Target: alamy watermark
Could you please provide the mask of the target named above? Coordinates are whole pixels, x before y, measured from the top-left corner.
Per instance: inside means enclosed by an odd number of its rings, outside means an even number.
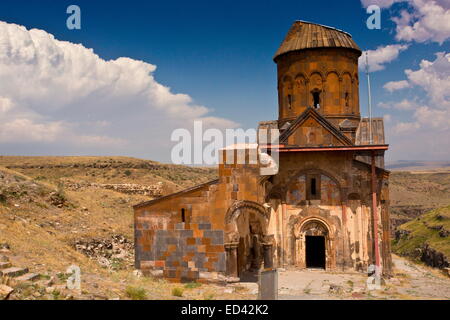
[[[66,273],[71,275],[67,278],[67,280],[66,285],[68,289],[73,290],[81,290],[81,271],[80,267],[75,265],[71,265],[66,271]]]
[[[367,288],[369,291],[374,290],[380,290],[381,288],[381,267],[374,265],[370,265],[368,268],[368,274],[369,276],[366,282]]]
[[[66,19],[66,25],[69,30],[80,30],[81,28],[81,10],[79,6],[77,5],[71,5],[67,8],[66,13],[71,15]]]
[[[268,151],[277,162],[277,152],[271,148],[279,145],[279,131],[276,129],[259,129],[261,130],[249,129],[245,130],[241,128],[235,129],[225,129],[224,132],[215,128],[211,128],[204,130],[203,121],[194,121],[193,132],[183,128],[175,129],[171,135],[171,141],[176,143],[171,152],[171,160],[173,164],[194,165],[215,165],[221,163],[222,159],[226,164],[255,164],[269,161],[266,155]],[[225,159],[220,158],[225,155]]]
[[[370,15],[367,20],[366,23],[368,29],[373,30],[375,29],[380,30],[381,28],[381,8],[377,5],[371,5],[366,9],[367,14],[371,14]]]

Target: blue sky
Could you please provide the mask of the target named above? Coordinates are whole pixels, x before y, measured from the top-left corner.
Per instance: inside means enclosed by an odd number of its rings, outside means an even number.
[[[161,124],[174,114],[185,113],[188,123],[190,108],[207,108],[198,116],[225,120],[218,125],[225,127],[231,122],[245,128],[255,127],[258,121],[277,119],[276,65],[271,59],[292,23],[298,19],[330,25],[349,32],[363,50],[373,50],[390,45],[397,46],[386,56],[379,52],[383,70],[372,72],[374,115],[386,117],[386,130],[393,150],[387,155],[390,160],[409,159],[442,160],[450,158],[450,151],[444,152],[437,145],[414,151],[410,139],[426,129],[430,135],[430,127],[447,143],[450,124],[445,120],[450,113],[435,97],[433,106],[428,104],[430,97],[440,93],[430,92],[430,83],[424,84],[407,78],[405,70],[421,71],[421,61],[435,62],[437,52],[449,53],[448,30],[439,25],[440,31],[433,30],[433,26],[422,24],[426,29],[418,39],[400,30],[428,18],[421,10],[421,0],[374,0],[369,3],[382,6],[382,30],[370,30],[365,26],[368,15],[364,7],[369,1],[176,1],[73,1],[1,0],[0,5],[0,21],[42,30],[61,40],[92,48],[99,58],[107,61],[125,57],[151,64],[157,68],[152,74],[155,82],[169,88],[177,104],[187,104],[167,116],[162,109],[172,100],[162,103],[155,103],[157,112],[143,112],[133,106],[139,102],[122,93],[110,104],[112,108],[95,111],[99,103],[91,97],[99,95],[82,89],[86,96],[77,91],[77,98],[67,99],[65,108],[54,107],[50,110],[42,107],[46,100],[35,93],[12,93],[4,89],[0,94],[25,114],[32,114],[31,127],[36,129],[40,138],[23,136],[20,140],[11,139],[7,133],[0,132],[1,154],[114,154],[127,155],[166,161],[170,158],[170,131],[164,132],[163,128],[175,127],[180,121],[171,121],[166,127]],[[81,9],[82,30],[68,30],[66,26],[66,7],[76,3]],[[419,119],[418,109],[432,119],[434,110],[442,119],[442,125],[435,127],[431,120],[426,123]],[[383,87],[387,82],[408,80],[407,88],[390,92]],[[360,101],[362,115],[367,113],[366,82],[361,80]],[[450,6],[447,0],[436,0],[435,5],[441,7],[445,19]],[[74,143],[83,128],[88,128],[91,132],[85,136],[87,143]],[[392,17],[399,17],[404,9],[414,16],[403,22],[393,21]],[[191,101],[179,101],[177,94],[189,95]],[[47,137],[42,131],[49,126],[55,136]],[[58,91],[71,90],[72,85],[64,85]],[[17,114],[8,116],[9,122],[19,119]],[[419,141],[425,145],[429,135],[425,135]],[[448,74],[439,75],[447,82]],[[57,140],[58,136],[65,136],[66,140]],[[93,104],[91,109],[80,105]],[[69,126],[70,133],[61,131]],[[444,105],[449,100],[444,96]],[[36,79],[42,86],[43,80]]]

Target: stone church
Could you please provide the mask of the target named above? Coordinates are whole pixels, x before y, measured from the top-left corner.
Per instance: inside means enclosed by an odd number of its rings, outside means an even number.
[[[370,265],[379,266],[384,275],[389,275],[392,267],[390,245],[388,173],[384,168],[384,154],[388,147],[385,143],[383,120],[378,118],[360,118],[358,59],[362,53],[350,34],[334,28],[302,21],[295,21],[274,57],[278,75],[278,120],[261,122],[258,129],[278,133],[279,140],[231,146],[221,150],[218,179],[189,189],[135,205],[135,268],[174,281],[205,281],[223,278],[241,279],[264,268],[320,268],[331,271],[353,271],[366,272]],[[246,160],[256,153],[257,161],[237,162],[238,154],[243,154]],[[274,165],[272,161],[276,152],[278,159]]]

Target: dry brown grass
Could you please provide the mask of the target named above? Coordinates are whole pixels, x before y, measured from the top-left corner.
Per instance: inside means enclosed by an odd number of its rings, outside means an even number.
[[[8,188],[13,187],[21,191],[25,191],[24,195],[9,195],[5,203],[0,203],[0,243],[8,243],[11,248],[10,259],[14,266],[27,267],[33,272],[55,277],[59,273],[65,273],[69,266],[75,264],[81,268],[82,276],[82,294],[77,298],[86,299],[104,299],[111,298],[130,299],[126,291],[128,286],[142,288],[147,294],[146,299],[180,299],[172,295],[172,290],[181,285],[150,277],[136,277],[133,273],[133,266],[128,266],[123,270],[115,271],[103,268],[95,261],[75,250],[72,244],[79,239],[106,239],[118,234],[125,236],[128,240],[133,241],[133,214],[132,205],[150,199],[145,196],[124,194],[109,190],[88,188],[84,190],[74,191],[63,190],[68,203],[60,209],[49,202],[51,192],[57,191],[57,182],[66,174],[73,178],[78,176],[69,168],[42,172],[37,169],[23,169],[20,173],[10,169],[0,168],[0,177],[4,176],[9,181]],[[253,298],[244,291],[231,294],[223,294],[223,287],[204,284],[202,286],[185,290],[182,299],[210,299],[216,297],[227,299]],[[14,158],[8,157],[1,159],[2,164],[17,164],[19,160],[27,162],[29,158]],[[32,294],[33,288],[25,288],[19,297],[33,298]],[[61,161],[61,158],[45,158],[31,160],[45,162]],[[84,157],[75,160],[87,161],[98,160],[98,158]],[[51,178],[35,179],[43,174],[48,174]],[[71,162],[73,158],[62,160]],[[135,180],[138,175],[132,172]],[[64,284],[63,280],[59,280],[59,284]],[[0,188],[3,182],[0,178]],[[26,176],[31,173],[32,177]]]
[[[145,160],[127,157],[26,157],[0,156],[0,166],[8,167],[23,174],[39,181],[44,181],[56,185],[62,180],[69,180],[75,182],[106,183],[135,183],[145,185],[150,185],[162,182],[165,194],[173,192],[215,179],[218,171],[214,168],[207,168],[191,167],[159,163],[151,160]]]

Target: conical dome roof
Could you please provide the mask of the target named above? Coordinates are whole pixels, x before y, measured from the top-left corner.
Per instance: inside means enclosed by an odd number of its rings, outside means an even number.
[[[361,50],[354,41],[349,33],[331,27],[304,21],[296,21],[290,29],[286,37],[277,51],[274,57],[275,61],[279,56],[289,52],[314,48],[335,48],[337,47],[353,49],[359,51],[361,54]]]

